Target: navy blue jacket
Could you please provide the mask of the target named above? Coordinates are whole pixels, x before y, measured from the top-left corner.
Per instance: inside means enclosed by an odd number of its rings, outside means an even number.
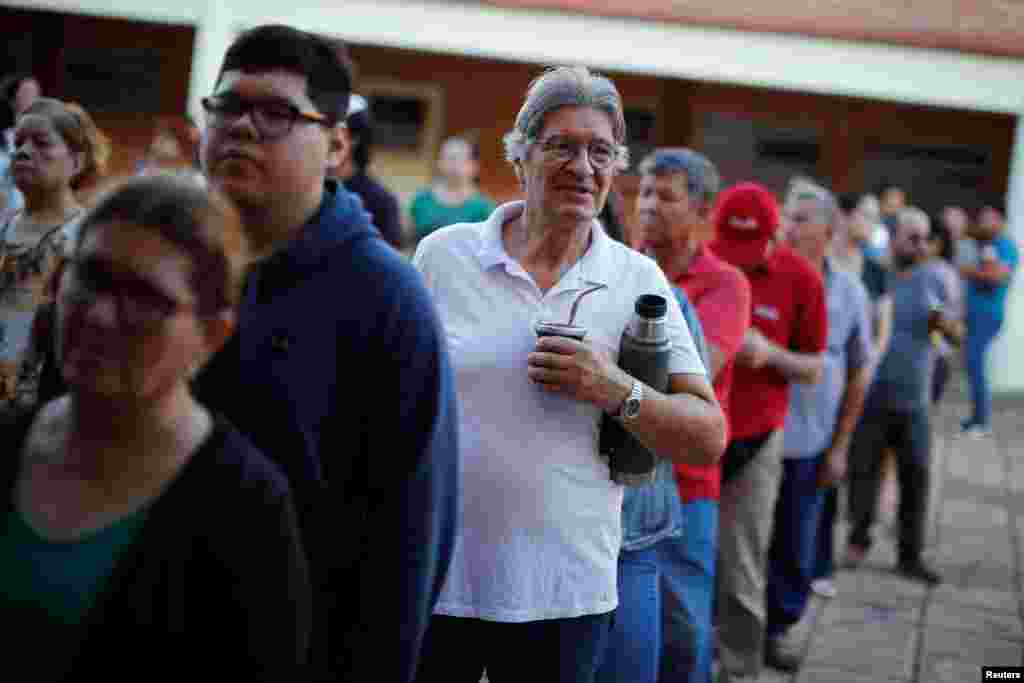
[[[411,681],[425,630],[449,566],[456,525],[458,484],[455,393],[445,343],[428,293],[415,269],[381,240],[355,196],[328,180],[322,205],[291,245],[255,267],[247,282],[236,335],[203,372],[197,387],[201,400],[222,412],[268,456],[282,467],[292,486],[317,592],[318,623],[314,635],[313,658],[328,671],[324,680]]]

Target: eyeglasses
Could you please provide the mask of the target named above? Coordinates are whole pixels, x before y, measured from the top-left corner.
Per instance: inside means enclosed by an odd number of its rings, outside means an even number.
[[[223,128],[234,124],[247,114],[251,116],[252,123],[263,139],[272,140],[287,136],[292,130],[297,122],[312,123],[329,126],[329,117],[317,112],[304,112],[288,101],[279,99],[248,100],[233,96],[210,96],[201,100],[208,125],[215,128]]]
[[[100,297],[109,296],[115,301],[118,324],[127,333],[142,333],[156,330],[168,319],[178,314],[197,310],[196,305],[182,303],[168,295],[161,292],[154,286],[136,277],[115,275],[98,262],[86,260],[68,262],[59,295],[67,304],[85,309],[92,306]]]
[[[600,141],[593,141],[585,145],[565,136],[553,136],[539,143],[540,147],[546,158],[556,163],[563,164],[573,161],[579,154],[580,149],[586,149],[588,162],[594,170],[601,171],[606,170],[612,166],[619,158],[618,148],[609,143]]]

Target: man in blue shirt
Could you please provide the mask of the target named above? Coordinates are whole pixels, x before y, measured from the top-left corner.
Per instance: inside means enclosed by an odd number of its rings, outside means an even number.
[[[417,272],[381,240],[358,199],[325,175],[342,160],[347,147],[344,125],[350,94],[350,77],[329,40],[284,26],[261,26],[239,36],[227,51],[213,94],[202,101],[207,120],[201,147],[202,165],[211,185],[235,201],[258,259],[247,281],[236,336],[199,377],[200,398],[229,419],[286,472],[292,484],[316,590],[317,618],[310,680],[412,680],[423,635],[447,573],[455,531],[457,502],[456,408],[447,353],[429,296]]]
[[[829,190],[806,181],[794,183],[783,211],[788,242],[821,272],[826,286],[828,321],[828,341],[820,382],[809,385],[794,385],[791,389],[783,443],[783,474],[776,502],[766,584],[766,662],[777,669],[795,671],[802,659],[787,636],[789,629],[802,618],[809,598],[816,560],[816,542],[827,489],[834,487],[845,477],[848,451],[870,381],[873,354],[872,331],[867,291],[855,275],[835,268],[827,256],[840,217],[839,208]]]
[[[892,245],[894,271],[890,284],[893,300],[893,334],[889,347],[878,367],[850,447],[849,469],[850,473],[849,501],[851,525],[845,563],[854,568],[862,563],[872,544],[871,530],[877,511],[881,454],[889,447],[897,458],[900,505],[899,510],[898,572],[907,578],[931,585],[941,582],[941,577],[925,564],[922,556],[926,537],[925,528],[928,505],[931,448],[930,393],[937,349],[932,339],[936,332],[954,344],[959,343],[962,326],[956,314],[956,294],[947,278],[927,263],[930,222],[926,214],[913,207],[900,211]]]
[[[1018,250],[1013,240],[1005,235],[1005,220],[1001,202],[993,201],[984,205],[979,213],[976,230],[978,259],[976,263],[966,263],[961,266],[961,274],[966,282],[967,306],[965,357],[973,406],[973,414],[962,426],[966,434],[983,435],[990,431],[991,397],[986,367],[987,352],[1002,327],[1009,287],[1019,262]]]

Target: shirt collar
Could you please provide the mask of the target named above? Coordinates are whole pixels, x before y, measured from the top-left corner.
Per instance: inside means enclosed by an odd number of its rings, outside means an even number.
[[[778,252],[782,245],[776,244],[767,258],[763,261],[750,268],[749,270],[744,270],[744,274],[752,274],[756,275],[763,274],[771,274],[775,269],[778,256]]]
[[[835,270],[834,265],[832,262],[832,257],[826,256],[824,260],[822,276],[827,289],[831,284]]]
[[[713,260],[716,258],[704,242],[700,242],[697,246],[687,272],[683,275],[691,276],[708,273],[715,270]]]
[[[507,253],[503,240],[503,227],[505,223],[522,215],[525,208],[525,201],[519,200],[500,205],[482,225],[482,233],[477,255],[482,268],[486,270],[503,264],[508,270],[515,269],[522,270],[521,265]],[[582,269],[584,285],[593,284],[609,285],[608,274],[608,261],[612,238],[608,236],[599,221],[595,219],[592,223],[591,242],[588,248],[574,267]]]
[[[525,207],[525,201],[513,201],[499,206],[492,212],[490,217],[482,224],[482,233],[477,255],[482,268],[486,270],[501,265],[510,265],[516,262],[508,255],[503,242],[503,225],[508,221],[522,214]]]

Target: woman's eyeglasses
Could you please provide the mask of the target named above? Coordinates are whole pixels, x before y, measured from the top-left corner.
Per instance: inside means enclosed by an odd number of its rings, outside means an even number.
[[[178,314],[197,310],[196,305],[183,303],[160,291],[154,286],[135,277],[115,275],[98,262],[86,261],[71,261],[67,264],[60,290],[60,296],[67,304],[84,308],[92,306],[99,298],[108,296],[115,301],[118,325],[126,332],[136,333],[156,330],[168,319]]]

